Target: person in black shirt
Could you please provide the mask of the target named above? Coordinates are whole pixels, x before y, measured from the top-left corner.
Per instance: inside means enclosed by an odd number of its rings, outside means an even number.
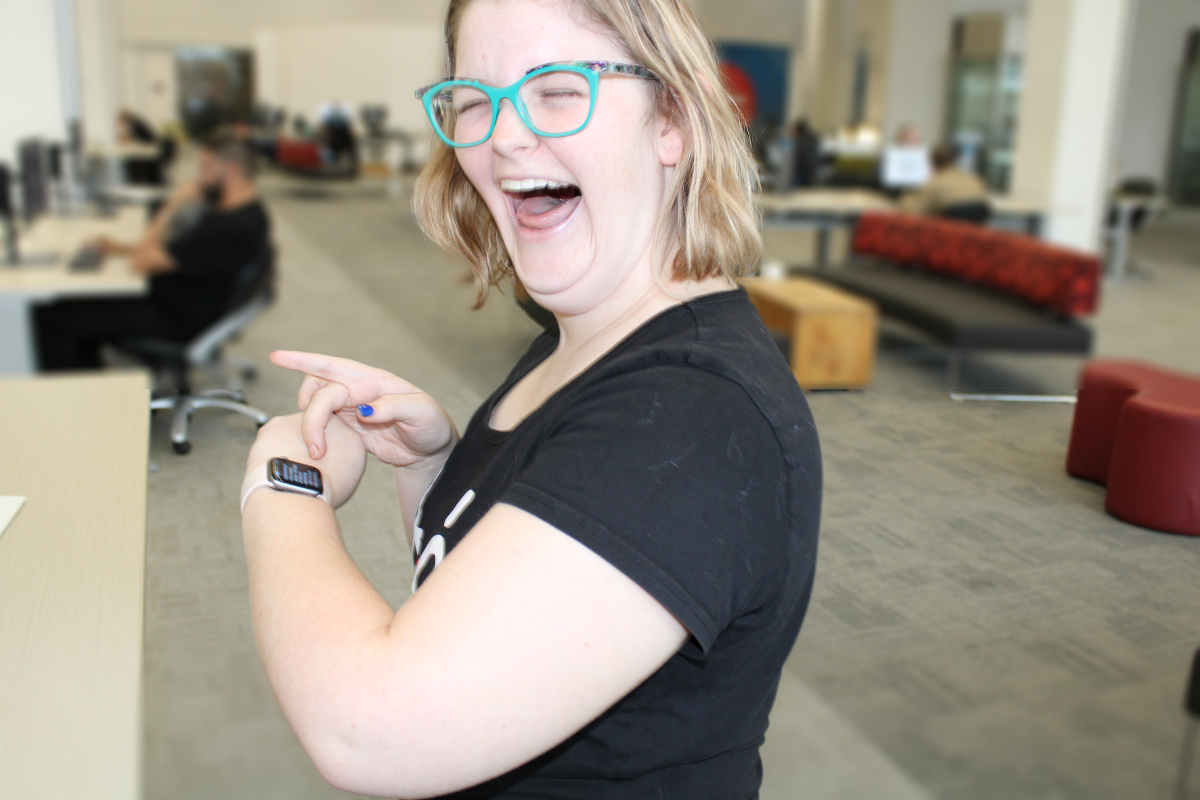
[[[155,144],[157,139],[152,127],[145,119],[128,109],[122,109],[117,115],[118,129],[118,137],[121,142],[126,143]]]
[[[181,185],[155,217],[142,241],[132,244],[103,239],[96,242],[107,254],[127,257],[133,270],[149,277],[149,294],[144,299],[68,300],[34,309],[41,368],[46,371],[87,369],[101,367],[100,349],[103,344],[131,337],[145,336],[187,341],[218,319],[236,274],[261,252],[269,240],[269,219],[253,183],[253,156],[243,143],[230,139],[219,139],[204,144],[199,180]],[[192,218],[181,233],[170,235],[182,218]]]
[[[451,0],[446,21],[451,80],[420,92],[439,138],[413,195],[417,218],[434,241],[471,262],[482,302],[492,284],[508,278],[556,318],[459,434],[437,401],[399,377],[343,358],[277,351],[273,363],[303,372],[298,413],[264,425],[247,459],[241,502],[256,640],[276,697],[323,777],[342,789],[371,796],[657,800],[747,800],[757,797],[761,776],[760,748],[784,663],[796,641],[813,585],[822,482],[818,436],[802,392],[746,295],[734,282],[762,257],[752,195],[754,160],[703,33],[683,0]],[[396,612],[358,571],[342,543],[334,510],[351,498],[369,452],[392,467],[415,567],[412,597]],[[324,476],[324,498],[276,490],[264,481],[273,457],[316,466]]]

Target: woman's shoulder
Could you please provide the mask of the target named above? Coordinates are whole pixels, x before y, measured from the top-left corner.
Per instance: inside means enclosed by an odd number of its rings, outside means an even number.
[[[634,334],[595,377],[597,382],[613,381],[619,375],[636,375],[644,385],[670,390],[713,392],[719,384],[733,384],[747,403],[775,428],[789,430],[798,425],[812,428],[812,420],[805,397],[784,357],[745,292],[739,289],[702,296],[682,304],[652,321]],[[683,367],[679,371],[662,367]]]

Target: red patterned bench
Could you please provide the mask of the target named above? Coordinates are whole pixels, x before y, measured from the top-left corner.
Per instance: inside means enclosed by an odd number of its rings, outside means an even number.
[[[280,169],[302,177],[325,179],[353,179],[358,177],[358,168],[355,162],[348,164],[327,164],[323,157],[320,143],[314,140],[283,138],[275,144],[275,163]]]
[[[1013,233],[934,218],[890,213],[872,213],[861,216],[852,241],[856,260],[842,268],[815,272],[812,276],[876,301],[882,313],[914,326],[952,349],[957,358],[976,350],[1089,354],[1092,346],[1092,331],[1077,320],[1096,311],[1101,275],[1100,259]]]

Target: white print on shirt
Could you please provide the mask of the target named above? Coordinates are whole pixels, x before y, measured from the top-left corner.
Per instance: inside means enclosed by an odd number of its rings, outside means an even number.
[[[413,550],[416,561],[411,591],[415,593],[418,587],[418,581],[424,569],[432,559],[434,570],[438,567],[445,554],[445,538],[440,534],[436,535],[423,547],[424,532],[420,525],[425,497],[423,497],[414,524]],[[468,490],[460,499],[445,521],[443,527],[448,529],[456,522],[475,497],[474,490]]]
[[[475,498],[475,494],[473,490],[468,490],[462,497],[444,521],[443,527],[447,529],[453,526],[457,521],[463,512]]]
[[[445,538],[440,534],[433,537],[425,547],[416,563],[411,591],[415,593],[418,587],[418,580],[429,561],[433,560],[433,569],[437,568],[445,554]]]

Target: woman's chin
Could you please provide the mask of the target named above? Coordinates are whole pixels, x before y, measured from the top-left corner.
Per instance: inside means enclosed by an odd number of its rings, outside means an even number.
[[[580,275],[575,275],[568,279],[561,275],[553,276],[534,276],[532,280],[527,280],[522,273],[521,278],[522,284],[533,300],[547,310],[561,316],[571,316],[587,310],[589,306],[595,303],[589,292],[580,291]]]

